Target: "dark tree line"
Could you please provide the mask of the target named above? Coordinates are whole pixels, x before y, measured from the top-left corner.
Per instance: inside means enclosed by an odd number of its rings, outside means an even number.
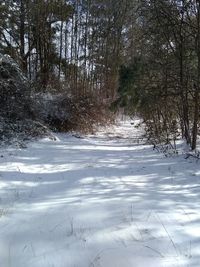
[[[11,55],[20,65],[26,75],[40,92],[64,92],[74,96],[81,96],[91,93],[99,98],[110,102],[114,101],[113,107],[122,107],[130,114],[139,114],[145,121],[149,135],[157,138],[159,142],[169,142],[181,135],[194,150],[197,141],[199,122],[200,61],[200,4],[198,0],[73,0],[2,0],[0,4],[0,52]]]
[[[185,139],[192,149],[196,149],[199,122],[200,60],[200,5],[199,1],[185,0],[153,0],[149,1],[139,1],[137,7],[135,24],[133,29],[134,41],[130,38],[127,42],[136,44],[131,57],[129,53],[126,62],[131,61],[121,68],[119,90],[120,97],[115,103],[124,107],[131,113],[135,111],[139,113],[144,119],[146,123],[149,135],[155,137],[160,142],[169,142],[175,139],[180,135]]]

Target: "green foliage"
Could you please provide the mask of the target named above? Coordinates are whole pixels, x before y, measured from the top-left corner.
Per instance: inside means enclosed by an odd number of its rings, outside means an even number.
[[[144,68],[144,65],[141,59],[142,58],[134,58],[134,60],[130,65],[126,66],[125,65],[121,66],[120,70],[119,71],[119,82],[118,93],[119,97],[118,98],[112,105],[112,109],[114,110],[118,107],[120,107],[124,108],[127,113],[132,114],[138,107],[140,103],[142,95],[143,94],[141,85],[140,80],[142,76]]]

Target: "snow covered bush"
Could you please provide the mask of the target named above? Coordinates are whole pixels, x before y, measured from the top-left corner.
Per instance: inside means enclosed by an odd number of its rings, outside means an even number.
[[[63,93],[61,94],[40,93],[35,95],[34,98],[35,111],[36,117],[49,126],[53,130],[65,132],[72,131],[76,131],[84,133],[93,132],[98,124],[105,125],[109,121],[113,120],[111,113],[109,113],[106,105],[97,101],[97,99],[91,95],[75,97],[69,96]]]
[[[77,97],[68,95],[64,92],[60,93],[33,93],[31,88],[33,88],[27,78],[23,74],[18,65],[9,56],[0,54],[0,99],[1,103],[0,110],[0,144],[13,142],[13,140],[28,140],[34,137],[41,137],[50,133],[48,129],[61,132],[76,131],[83,133],[93,132],[97,125],[103,125],[110,121],[112,117],[108,111],[108,107],[91,94]]]
[[[33,120],[34,116],[34,113],[31,109],[31,101],[30,86],[29,82],[22,72],[17,64],[9,56],[0,54],[0,100],[1,104],[0,109],[0,144],[9,144],[15,142],[19,142],[30,139],[34,137],[42,136],[47,134],[48,132],[47,128],[40,124],[40,123]]]
[[[23,147],[25,146],[25,141],[28,141],[34,139],[32,138],[36,138],[44,136],[49,136],[51,135],[46,127],[40,123],[36,121],[30,120],[32,119],[13,120],[2,117],[0,117],[0,144],[3,145],[9,145],[14,144],[18,146]]]
[[[12,119],[21,119],[25,117],[30,117],[30,111],[29,107],[30,97],[30,87],[28,81],[18,66],[10,56],[0,54],[0,100],[1,104],[0,109],[0,116]]]

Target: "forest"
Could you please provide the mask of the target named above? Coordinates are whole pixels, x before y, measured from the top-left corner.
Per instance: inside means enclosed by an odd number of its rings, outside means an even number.
[[[200,0],[0,0],[0,267],[200,267],[200,262],[200,117]]]
[[[136,114],[143,118],[146,125],[147,135],[159,143],[164,142],[168,143],[179,138],[184,138],[192,150],[196,149],[199,121],[200,37],[200,5],[198,0],[123,0],[119,1],[109,0],[76,0],[72,1],[58,0],[2,0],[0,4],[0,53],[3,55],[7,54],[18,64],[30,83],[27,94],[32,95],[36,102],[48,95],[55,98],[52,109],[56,109],[55,102],[59,103],[58,94],[61,99],[66,98],[66,107],[71,102],[79,106],[78,116],[82,113],[88,113],[82,124],[91,119],[93,125],[97,121],[106,121],[110,111],[120,111],[132,116]],[[56,115],[50,114],[52,126],[59,129],[72,129],[68,122],[61,126],[63,119],[58,121]],[[1,99],[5,101],[6,90],[1,88]],[[43,108],[44,103],[40,103],[40,108],[35,104],[35,110]],[[91,114],[97,114],[93,119]],[[90,102],[93,107],[90,111]]]

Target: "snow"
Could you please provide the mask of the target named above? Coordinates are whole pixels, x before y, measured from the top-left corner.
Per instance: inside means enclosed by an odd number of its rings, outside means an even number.
[[[152,147],[136,141],[140,134],[140,130],[133,127],[128,120],[115,127],[102,131],[97,135],[78,138],[67,135],[57,135],[56,141],[45,139],[29,144],[27,149],[4,148],[0,150],[0,267],[128,267],[132,266],[137,267],[197,267],[200,263],[200,172],[199,163],[192,159],[185,160],[181,155],[167,158],[162,154],[153,151]]]

